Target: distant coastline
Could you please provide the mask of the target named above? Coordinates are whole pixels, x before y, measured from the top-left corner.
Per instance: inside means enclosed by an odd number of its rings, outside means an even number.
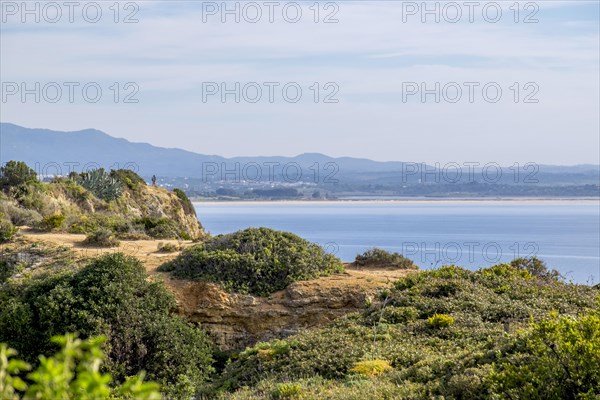
[[[518,204],[527,204],[542,203],[546,204],[561,203],[568,203],[573,204],[580,203],[584,204],[597,203],[600,205],[600,197],[568,197],[554,198],[530,197],[526,198],[520,197],[495,198],[491,197],[471,198],[449,198],[405,198],[383,199],[379,198],[351,199],[315,200],[309,199],[280,199],[268,200],[262,199],[258,200],[250,199],[243,200],[243,199],[228,200],[197,198],[191,198],[191,201],[196,204],[230,204],[234,205],[243,204],[283,204],[294,205],[317,204],[329,204],[333,205],[338,204],[419,204],[436,203],[440,204],[463,203],[471,202],[476,203],[499,204],[503,203]]]

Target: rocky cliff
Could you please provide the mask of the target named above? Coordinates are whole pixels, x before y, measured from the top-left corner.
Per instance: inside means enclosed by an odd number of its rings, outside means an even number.
[[[296,282],[267,298],[243,294],[229,293],[212,283],[177,280],[164,276],[167,285],[174,293],[178,302],[179,313],[191,321],[201,323],[207,330],[222,350],[238,350],[260,341],[292,335],[303,329],[325,325],[336,318],[363,309],[366,302],[382,288],[390,285],[393,280],[407,273],[407,270],[358,270],[348,269],[346,273],[321,278],[313,280]]]
[[[50,183],[38,183],[11,190],[0,196],[0,212],[16,226],[28,226],[44,231],[79,233],[87,234],[99,229],[107,229],[113,231],[122,239],[200,239],[205,236],[202,226],[198,220],[193,207],[182,191],[172,192],[160,187],[149,186],[142,182],[130,187],[124,184],[122,191],[117,198],[109,200],[100,199],[93,193],[72,180],[60,179]],[[60,217],[49,220],[53,216]]]

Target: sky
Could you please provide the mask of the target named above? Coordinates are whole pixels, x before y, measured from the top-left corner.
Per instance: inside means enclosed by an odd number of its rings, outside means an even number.
[[[300,1],[212,2],[190,1],[120,1],[74,2],[70,9],[64,2],[26,2],[1,0],[0,76],[2,84],[0,120],[30,127],[67,131],[94,128],[131,141],[225,156],[292,155],[310,152],[385,160],[434,163],[494,162],[504,165],[532,162],[543,164],[600,164],[600,48],[599,1],[465,2],[347,1],[328,2]]]

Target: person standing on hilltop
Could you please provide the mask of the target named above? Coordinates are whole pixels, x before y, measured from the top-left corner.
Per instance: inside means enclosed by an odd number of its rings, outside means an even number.
[[[153,175],[151,179],[152,181],[152,186],[156,187],[156,179],[157,179],[155,175]]]

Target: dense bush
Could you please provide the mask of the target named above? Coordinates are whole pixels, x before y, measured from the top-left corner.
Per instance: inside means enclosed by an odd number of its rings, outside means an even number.
[[[96,400],[111,399],[161,400],[161,396],[158,390],[159,386],[155,383],[143,383],[144,373],[129,378],[124,384],[110,388],[111,376],[99,370],[104,358],[100,345],[106,340],[101,337],[93,338],[83,341],[76,339],[74,335],[55,336],[52,341],[62,347],[60,351],[51,357],[41,356],[39,365],[36,370],[28,374],[26,380],[22,379],[23,372],[31,370],[31,366],[24,361],[16,358],[17,352],[0,343],[0,399],[7,400],[17,400],[22,397],[26,399],[61,399],[65,400],[74,399],[92,399]]]
[[[414,273],[400,279],[388,293],[362,312],[339,319],[328,327],[309,330],[282,340],[256,345],[235,357],[215,383],[215,389],[239,390],[234,394],[221,397],[235,399],[268,399],[260,393],[280,382],[302,382],[304,399],[340,399],[385,398],[411,399],[568,398],[595,399],[600,383],[598,372],[599,336],[597,303],[598,291],[588,286],[568,284],[556,279],[547,279],[544,273],[534,275],[526,270],[505,263],[473,272],[454,266]],[[387,360],[393,369],[373,379],[372,383],[355,383],[356,366],[365,360]],[[563,316],[557,328],[544,322],[554,309]],[[519,332],[533,322],[532,327],[524,340]],[[548,379],[553,381],[542,392],[541,387]]]
[[[132,170],[126,169],[118,169],[116,170],[111,170],[109,175],[116,180],[129,189],[134,190],[138,190],[140,186],[145,186],[146,184],[145,180]]]
[[[172,220],[167,218],[149,217],[144,217],[134,221],[134,224],[140,226],[149,237],[157,239],[172,239],[172,238],[188,240],[190,237],[180,230],[176,223]]]
[[[443,328],[451,326],[455,321],[454,318],[448,315],[442,314],[437,314],[437,313],[427,319],[427,325],[432,328]]]
[[[557,313],[552,313],[550,318],[534,324],[527,330],[517,335],[506,350],[509,355],[496,364],[492,377],[495,391],[501,394],[501,398],[511,399],[518,398],[563,399],[598,399],[600,395],[600,308],[594,312],[577,318],[568,316],[559,317]]]
[[[556,270],[549,270],[546,265],[543,261],[535,257],[528,258],[518,258],[510,262],[511,266],[520,270],[526,271],[532,275],[539,278],[548,279],[560,279],[561,277],[560,273]]]
[[[65,216],[62,214],[51,214],[43,217],[40,223],[39,228],[45,231],[50,231],[58,229],[62,226],[65,220]]]
[[[413,262],[413,261],[396,252],[392,253],[380,248],[371,248],[361,254],[357,255],[353,264],[359,267],[391,267],[405,269],[418,269],[418,268]]]
[[[280,400],[289,399],[297,399],[301,397],[302,391],[302,386],[296,383],[283,383],[277,385],[276,389],[272,393],[273,399],[277,400],[282,399]]]
[[[258,295],[267,295],[286,287],[294,281],[312,279],[320,276],[343,271],[343,266],[339,259],[325,252],[320,246],[311,243],[291,233],[272,230],[267,228],[251,228],[234,233],[217,236],[202,244],[194,246],[186,250],[177,258],[161,267],[162,271],[171,271],[175,277],[204,280],[218,282],[229,290],[252,293]]]
[[[111,374],[117,383],[123,383],[127,377],[146,371],[148,378],[159,382],[172,398],[189,398],[212,371],[211,343],[203,332],[172,314],[175,307],[174,298],[160,282],[149,282],[144,268],[138,260],[118,253],[104,256],[94,260],[78,272],[69,272],[31,279],[21,283],[7,283],[0,290],[0,341],[16,349],[24,360],[36,364],[38,354],[50,355],[55,349],[50,337],[68,332],[77,332],[84,338],[100,335],[106,336],[106,363],[102,370]]]
[[[13,160],[7,162],[4,166],[0,167],[0,190],[7,191],[13,188],[31,183],[37,182],[37,173],[25,163],[20,161],[11,161]]]
[[[364,360],[356,363],[348,372],[368,377],[371,377],[383,374],[392,370],[393,369],[388,361],[384,360]]]
[[[119,246],[120,242],[115,236],[113,232],[107,229],[101,228],[87,235],[85,239],[82,244],[87,246],[108,247],[115,247]]]
[[[1,214],[0,217],[0,243],[4,243],[10,241],[14,236],[18,230],[10,221],[4,219],[3,220]]]
[[[174,243],[168,243],[159,242],[157,245],[157,250],[158,252],[167,253],[172,253],[181,250],[181,246]]]
[[[18,226],[27,226],[31,227],[39,225],[41,221],[42,217],[37,211],[33,210],[29,210],[18,206],[14,203],[10,201],[4,201],[0,200],[0,213],[5,215],[6,218],[10,220],[13,225]]]

